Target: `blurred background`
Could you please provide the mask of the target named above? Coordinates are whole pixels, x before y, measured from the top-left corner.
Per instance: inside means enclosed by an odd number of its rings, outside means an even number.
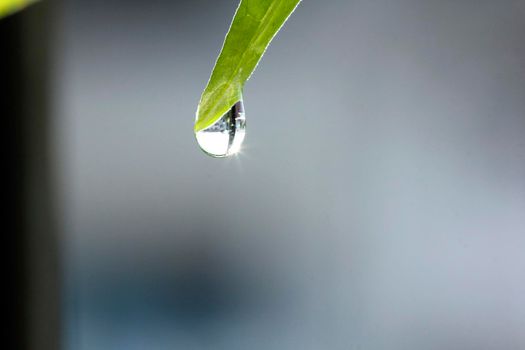
[[[509,349],[525,349],[525,36],[525,2],[521,0],[427,0],[361,0],[303,1],[271,45],[244,91],[248,133],[241,153],[228,159],[210,159],[198,149],[192,130],[196,107],[237,5],[235,0],[126,1],[64,0],[54,6],[50,80],[52,108],[49,125],[59,261],[59,345],[65,350],[264,349]]]

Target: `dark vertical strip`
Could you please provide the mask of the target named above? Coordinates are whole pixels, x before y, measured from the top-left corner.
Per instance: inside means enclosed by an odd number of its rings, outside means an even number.
[[[7,348],[22,350],[59,350],[59,299],[58,238],[54,219],[52,181],[50,102],[49,18],[50,14],[50,1],[44,1],[6,18],[0,19],[0,112],[3,122],[3,139],[5,154],[3,170],[6,175],[4,203],[8,209],[7,222],[2,231],[8,242],[5,246],[11,278],[5,284],[10,294],[11,319],[9,325],[14,328],[8,333]]]
[[[228,120],[226,121],[228,125],[229,135],[229,141],[226,155],[228,155],[230,149],[234,143],[235,137],[238,131],[237,124],[237,120],[240,115],[244,114],[244,109],[242,99],[233,105],[230,109],[228,113]]]

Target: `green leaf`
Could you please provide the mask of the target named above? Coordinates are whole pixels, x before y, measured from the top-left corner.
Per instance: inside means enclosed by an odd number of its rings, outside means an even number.
[[[199,102],[194,131],[199,131],[211,126],[241,98],[244,84],[251,75],[272,39],[301,0],[241,0],[210,78]]]
[[[24,8],[25,7],[31,3],[35,1],[36,0],[0,0],[0,18],[4,17]]]

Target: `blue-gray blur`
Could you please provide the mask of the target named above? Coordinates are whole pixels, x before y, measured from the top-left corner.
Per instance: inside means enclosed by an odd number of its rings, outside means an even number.
[[[248,134],[241,154],[230,159],[210,159],[199,150],[192,131],[195,109],[236,6],[236,1],[64,1],[56,65],[59,112],[57,149],[60,155],[65,238],[64,339],[67,350],[268,349],[296,350],[349,349],[477,349],[512,350],[525,348],[525,2],[521,0],[358,0],[304,1],[270,47],[244,92]]]

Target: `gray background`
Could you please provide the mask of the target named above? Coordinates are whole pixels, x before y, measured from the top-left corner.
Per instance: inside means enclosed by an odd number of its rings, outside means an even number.
[[[64,345],[70,350],[259,349],[525,349],[525,1],[519,0],[482,1],[400,0],[304,1],[272,44],[244,91],[248,130],[242,153],[230,159],[211,159],[199,151],[192,132],[195,109],[236,6],[236,1],[63,1],[56,61],[58,112],[56,151],[59,156],[64,239]]]

